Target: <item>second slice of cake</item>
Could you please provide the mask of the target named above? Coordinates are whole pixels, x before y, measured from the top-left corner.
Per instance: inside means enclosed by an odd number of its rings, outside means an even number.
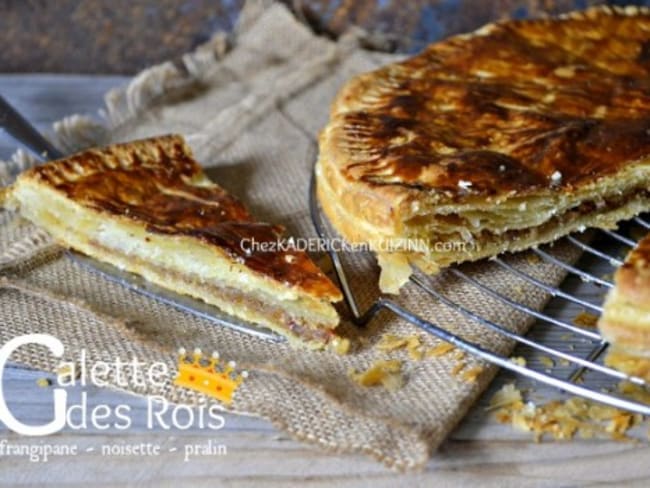
[[[239,201],[207,178],[181,136],[164,136],[86,151],[31,169],[20,175],[14,185],[4,191],[3,206],[19,210],[21,215],[47,231],[62,245],[142,276],[152,282],[177,292],[198,298],[234,316],[265,326],[287,337],[291,343],[314,349],[332,347],[338,350],[345,349],[346,342],[335,335],[334,330],[340,320],[332,303],[341,299],[341,293],[304,252],[287,248],[260,251],[253,244],[278,242],[282,236],[282,227],[256,221]]]
[[[598,324],[601,335],[612,344],[605,360],[607,364],[626,373],[650,380],[650,235],[648,235],[628,254],[623,265],[617,271],[614,278],[615,286],[609,292],[605,301],[603,312]]]

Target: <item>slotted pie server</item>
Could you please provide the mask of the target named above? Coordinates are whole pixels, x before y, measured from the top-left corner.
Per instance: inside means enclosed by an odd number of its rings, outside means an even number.
[[[339,249],[329,249],[329,254],[353,322],[359,326],[366,325],[380,310],[386,310],[427,332],[470,354],[522,376],[576,395],[606,404],[650,416],[650,406],[604,390],[619,381],[625,380],[640,386],[647,386],[643,379],[631,376],[603,365],[598,359],[608,346],[597,331],[583,328],[527,306],[490,288],[458,267],[453,267],[445,271],[471,284],[478,293],[499,300],[515,311],[522,312],[537,319],[536,327],[558,328],[572,334],[572,339],[567,339],[565,348],[547,344],[544,340],[518,334],[488,319],[447,297],[443,291],[424,275],[415,273],[410,281],[434,300],[454,309],[470,320],[523,346],[533,357],[540,354],[573,365],[568,375],[553,374],[532,360],[525,366],[514,362],[509,358],[450,332],[443,327],[409,310],[387,297],[381,297],[366,310],[361,311],[351,288]],[[177,294],[151,284],[142,278],[68,250],[68,255],[76,262],[130,289],[198,316],[242,332],[275,342],[282,342],[284,338],[259,326],[236,319],[201,301]],[[53,147],[18,113],[0,95],[0,126],[42,160],[62,157],[61,153]],[[494,261],[497,265],[567,305],[577,305],[597,315],[603,311],[601,305],[579,297],[562,286],[552,286],[529,275],[498,256]],[[613,287],[610,280],[594,275],[593,270],[560,260],[543,246],[532,250],[540,259],[564,270],[571,276],[604,289]],[[622,264],[622,260],[614,253],[578,236],[567,236],[565,240],[610,272]],[[599,231],[599,236],[628,250],[636,244],[633,228],[650,231],[650,222],[638,216],[627,224],[631,231],[626,234],[605,230]],[[315,179],[313,173],[309,189],[309,201],[311,218],[320,239],[330,239],[335,236],[319,208],[315,188]],[[314,160],[317,152],[315,141],[312,140]],[[599,375],[599,379],[591,380],[591,374]]]

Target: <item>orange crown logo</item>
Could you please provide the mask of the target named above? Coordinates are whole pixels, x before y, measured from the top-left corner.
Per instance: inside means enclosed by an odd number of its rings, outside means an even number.
[[[178,374],[173,384],[200,392],[217,399],[227,404],[231,403],[234,392],[249,374],[245,371],[240,374],[235,374],[236,363],[232,360],[223,365],[217,352],[213,352],[210,357],[206,359],[198,348],[190,355],[182,347],[179,351],[178,366]]]

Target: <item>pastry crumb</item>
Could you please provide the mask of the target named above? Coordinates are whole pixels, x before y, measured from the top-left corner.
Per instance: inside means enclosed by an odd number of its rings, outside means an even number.
[[[445,342],[441,342],[441,343],[435,346],[428,349],[425,354],[427,358],[432,357],[439,357],[445,355],[454,350],[455,350],[455,346],[450,343]]]
[[[459,362],[455,364],[453,368],[451,370],[451,374],[454,376],[456,376],[459,372],[463,370],[466,365],[467,364],[463,361],[459,361]]]
[[[528,364],[527,363],[524,357],[519,356],[517,357],[510,357],[510,361],[520,366],[524,367]]]
[[[491,410],[508,406],[520,403],[523,403],[521,391],[516,388],[514,384],[510,383],[506,384],[491,397],[487,410]]]
[[[51,380],[47,378],[40,378],[38,379],[37,379],[36,383],[39,387],[44,388],[51,386],[52,384]]]
[[[366,387],[382,386],[388,390],[396,390],[402,387],[404,383],[404,378],[402,374],[402,362],[398,360],[378,360],[365,371],[359,372],[353,369],[348,372],[351,379],[361,386]]]
[[[380,340],[377,344],[377,350],[384,352],[388,352],[396,350],[406,346],[407,342],[407,338],[402,337],[392,334],[387,333],[382,336]]]
[[[598,316],[585,311],[583,311],[574,317],[573,322],[576,325],[584,327],[595,327],[598,320]]]
[[[536,254],[532,252],[528,252],[530,253],[526,253],[526,259],[528,263],[532,265],[536,265],[540,263],[541,262],[541,258]]]
[[[552,368],[556,365],[553,359],[547,356],[541,356],[540,358],[540,362],[544,367],[548,368]]]
[[[416,334],[407,337],[403,337],[392,334],[384,334],[377,345],[377,350],[384,352],[389,352],[401,349],[406,349],[410,359],[418,361],[423,359],[425,352],[420,337]]]
[[[461,376],[463,380],[469,383],[475,383],[479,375],[483,372],[484,368],[479,365],[470,368],[464,371]]]
[[[350,348],[350,340],[346,338],[336,337],[331,341],[329,345],[329,349],[340,355],[345,355],[349,352]]]
[[[422,360],[424,356],[424,349],[422,345],[420,337],[418,335],[414,335],[407,338],[406,349],[410,358],[417,361]]]

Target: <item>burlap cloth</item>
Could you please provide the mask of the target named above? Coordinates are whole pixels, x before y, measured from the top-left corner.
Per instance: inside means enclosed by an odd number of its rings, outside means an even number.
[[[487,366],[474,384],[463,380],[454,370],[460,360],[469,368],[478,363],[472,358],[459,359],[453,354],[417,361],[410,360],[405,351],[382,353],[374,347],[383,333],[410,335],[418,332],[417,328],[384,312],[362,331],[346,323],[340,326],[345,334],[360,339],[358,349],[344,357],[328,352],[310,353],[272,344],[224,328],[134,293],[76,265],[51,243],[48,236],[6,212],[0,214],[0,341],[4,342],[22,333],[49,332],[63,341],[67,360],[76,360],[82,347],[87,349],[88,361],[137,358],[145,362],[164,361],[175,371],[177,349],[199,347],[236,361],[251,374],[236,393],[231,412],[264,417],[291,436],[332,451],[364,453],[396,469],[412,469],[423,466],[431,453],[450,432],[493,377],[496,368]],[[245,202],[258,217],[285,225],[292,236],[314,236],[308,212],[308,183],[315,152],[315,137],[328,118],[328,106],[340,86],[352,75],[394,60],[395,56],[368,52],[360,47],[361,33],[350,33],[336,43],[314,35],[281,5],[257,1],[246,4],[235,39],[220,35],[176,64],[169,62],[143,71],[126,86],[107,93],[104,125],[75,115],[55,124],[53,139],[68,152],[88,146],[173,132],[183,133],[212,178]],[[408,285],[398,301],[429,320],[507,356],[513,344]],[[531,324],[528,318],[446,273],[434,279],[448,297],[513,330],[522,331]],[[490,262],[463,268],[494,289],[536,308],[542,308],[548,296]],[[357,386],[349,377],[349,369],[363,370],[377,360],[391,357],[403,359],[407,382],[397,391]],[[377,296],[377,269],[372,260],[356,255],[349,259],[351,282],[363,308]],[[173,385],[171,379],[164,388],[130,387],[133,393],[162,395],[173,401],[193,404],[207,401],[201,395]],[[519,255],[508,259],[525,271],[549,283],[558,283],[564,276],[559,269]],[[39,347],[25,347],[14,353],[13,360],[37,368],[53,371],[59,362]],[[21,152],[0,166],[0,177],[9,179],[33,162]],[[428,336],[423,339],[431,347],[437,340]]]

